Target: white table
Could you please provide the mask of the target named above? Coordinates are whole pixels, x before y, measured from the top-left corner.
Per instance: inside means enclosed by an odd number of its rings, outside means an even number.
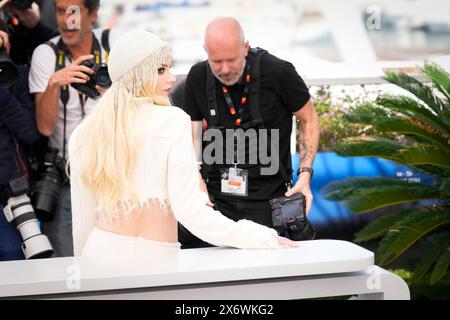
[[[347,295],[353,295],[357,298],[366,299],[410,299],[409,288],[400,277],[374,265],[373,253],[350,242],[333,240],[304,241],[300,248],[276,250],[243,250],[227,248],[211,248],[182,250],[176,254],[170,254],[149,258],[138,257],[134,258],[95,259],[77,257],[5,262],[0,262],[0,298],[8,298],[12,297],[50,299],[172,299],[295,299]]]

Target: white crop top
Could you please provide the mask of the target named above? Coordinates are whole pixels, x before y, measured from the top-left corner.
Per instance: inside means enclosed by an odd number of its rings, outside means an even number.
[[[161,204],[169,203],[175,218],[195,235],[205,241],[218,246],[228,246],[240,248],[279,248],[275,230],[248,220],[242,220],[235,222],[206,205],[207,195],[200,190],[198,169],[193,147],[190,118],[185,112],[176,107],[158,106],[143,104],[139,107],[135,129],[137,140],[137,148],[136,161],[132,176],[132,181],[137,190],[140,204],[146,203],[150,200],[158,200]],[[89,234],[94,227],[98,212],[95,197],[83,184],[79,171],[77,158],[82,154],[82,150],[75,151],[78,130],[82,130],[82,124],[75,129],[69,141],[69,146],[74,252],[75,256],[80,255]],[[130,200],[127,191],[123,197],[124,201]]]

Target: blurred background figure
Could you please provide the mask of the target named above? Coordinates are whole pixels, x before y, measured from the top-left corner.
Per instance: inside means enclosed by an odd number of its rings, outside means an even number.
[[[31,1],[23,0],[10,0],[1,2],[3,5],[0,13],[1,19],[8,26],[11,37],[12,48],[10,54],[12,59],[18,64],[29,64],[34,49],[39,45],[57,34],[57,30],[54,15],[54,0]]]
[[[34,119],[35,107],[28,86],[28,66],[24,65],[17,66],[11,59],[9,54],[12,50],[8,29],[2,20],[3,26],[0,30],[0,146],[0,261],[23,259],[24,257],[21,247],[23,240],[16,221],[8,221],[4,213],[4,209],[9,199],[15,196],[7,186],[18,178],[23,178],[25,182],[29,184],[30,175],[27,164],[27,156],[25,149],[38,141],[41,137],[38,133]],[[29,221],[33,224],[37,221]],[[28,218],[22,221],[26,222]]]

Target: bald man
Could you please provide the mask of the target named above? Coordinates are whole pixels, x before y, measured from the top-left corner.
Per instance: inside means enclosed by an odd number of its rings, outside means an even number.
[[[310,187],[310,181],[313,173],[312,168],[319,141],[320,129],[318,117],[310,100],[308,89],[292,64],[278,58],[259,48],[251,48],[238,21],[230,17],[219,17],[210,22],[205,30],[204,45],[209,60],[198,63],[191,68],[186,80],[184,109],[192,119],[193,137],[198,137],[202,121],[207,120],[208,130],[215,129],[223,135],[223,159],[217,159],[221,152],[207,153],[212,149],[207,146],[202,154],[198,154],[199,161],[203,160],[201,186],[209,195],[217,210],[233,220],[248,219],[273,228],[270,200],[279,197],[302,193],[306,200],[306,211],[309,212],[313,198]],[[299,143],[301,160],[297,183],[292,188],[288,188],[292,177],[290,143],[293,115],[300,121]],[[244,146],[245,157],[238,155],[241,145],[233,139],[234,150],[226,149],[226,135],[230,128],[237,132],[242,129],[246,136],[251,138],[251,131],[255,133],[258,141],[249,138]],[[184,249],[209,245],[189,235],[184,229],[180,228],[180,241]],[[255,153],[261,156],[261,140],[264,131],[270,137],[264,148],[269,147],[271,152],[263,149],[263,154],[270,154],[271,163],[258,158],[256,164],[250,160]],[[277,171],[268,174],[268,168],[278,161]],[[198,151],[199,140],[194,138],[194,144]]]

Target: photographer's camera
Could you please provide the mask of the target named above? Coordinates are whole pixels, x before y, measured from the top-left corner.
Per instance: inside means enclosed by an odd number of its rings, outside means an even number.
[[[272,217],[273,225],[280,235],[284,235],[294,241],[309,240],[313,240],[316,234],[312,225],[306,217],[306,200],[303,194],[297,193],[289,197],[282,197],[274,199],[270,201],[272,208]]]
[[[65,161],[58,156],[58,150],[49,147],[49,151],[46,153],[42,168],[43,166],[42,173],[39,180],[36,183],[32,191],[31,196],[32,200],[37,216],[40,220],[45,222],[52,221],[54,216],[59,195],[62,186],[65,180],[65,176],[64,172],[65,166]]]
[[[91,60],[86,60],[79,64],[85,66],[95,71],[92,75],[85,73],[90,77],[88,81],[84,84],[76,83],[72,83],[71,86],[87,96],[92,99],[96,99],[100,97],[99,93],[95,87],[98,85],[104,88],[108,88],[111,86],[112,82],[109,75],[107,65],[104,63],[100,63],[96,64]]]

